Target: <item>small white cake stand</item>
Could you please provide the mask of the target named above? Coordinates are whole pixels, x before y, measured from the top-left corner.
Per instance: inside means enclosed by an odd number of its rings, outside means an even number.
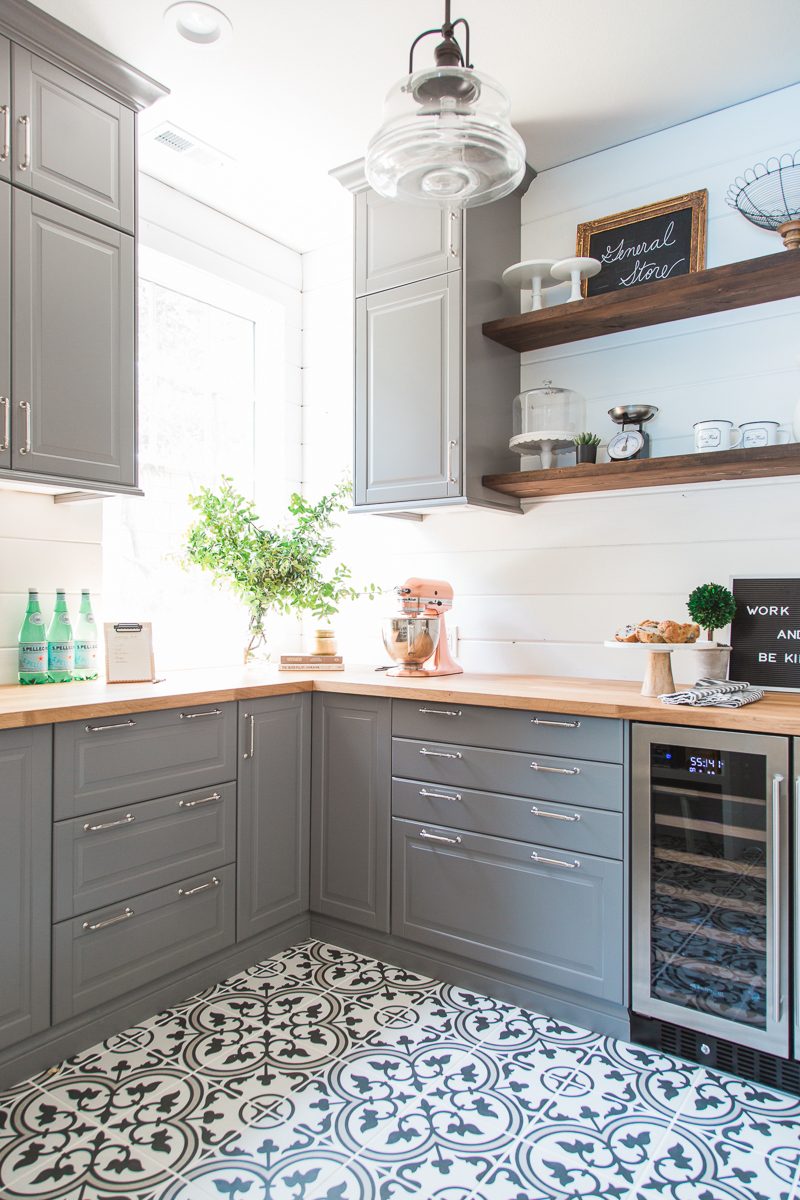
[[[543,307],[542,290],[556,286],[559,281],[551,276],[551,269],[557,261],[552,259],[526,260],[513,265],[503,271],[502,280],[505,286],[522,290],[531,290],[532,296],[531,312],[539,310]]]
[[[588,257],[574,257],[558,261],[551,268],[551,276],[559,282],[571,281],[571,292],[568,303],[582,300],[581,287],[581,280],[590,278],[600,272],[602,264],[598,260]]]
[[[703,642],[687,643],[631,643],[608,640],[603,643],[605,647],[633,651],[648,651],[641,695],[651,697],[672,693],[676,690],[672,671],[670,654],[676,650],[708,649],[716,647],[716,643]]]
[[[509,443],[509,449],[523,456],[528,455],[538,455],[541,460],[542,469],[549,469],[552,465],[554,451],[574,446],[574,432],[562,430],[543,430],[513,436]]]

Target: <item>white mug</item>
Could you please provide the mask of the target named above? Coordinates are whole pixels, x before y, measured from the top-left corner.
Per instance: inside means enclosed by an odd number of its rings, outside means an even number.
[[[742,447],[746,448],[773,445],[780,443],[784,444],[788,442],[788,430],[780,428],[779,422],[770,420],[755,420],[742,423],[739,427],[742,433]]]
[[[733,422],[729,420],[706,420],[693,424],[694,432],[695,452],[723,451],[738,447],[742,440],[742,432],[737,428],[733,428]]]

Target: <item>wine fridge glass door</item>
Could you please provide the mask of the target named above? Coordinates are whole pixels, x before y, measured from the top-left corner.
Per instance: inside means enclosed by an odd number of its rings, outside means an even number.
[[[788,742],[781,738],[701,730],[637,725],[634,729],[633,853],[634,857],[633,924],[633,1011],[786,1056],[788,1050],[787,975],[787,842]]]

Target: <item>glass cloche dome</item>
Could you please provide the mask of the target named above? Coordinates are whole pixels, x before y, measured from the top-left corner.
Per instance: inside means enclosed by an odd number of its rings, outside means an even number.
[[[580,394],[572,390],[554,386],[550,381],[545,381],[542,386],[524,391],[516,396],[513,403],[513,434],[509,444],[511,450],[521,455],[540,455],[543,468],[551,467],[553,452],[573,447],[573,437],[585,429],[585,400]]]

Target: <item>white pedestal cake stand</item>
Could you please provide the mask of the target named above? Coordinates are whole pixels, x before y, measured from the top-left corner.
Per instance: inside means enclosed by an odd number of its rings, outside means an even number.
[[[647,651],[647,656],[641,694],[650,697],[671,693],[676,690],[671,665],[671,653],[676,650],[715,649],[716,643],[707,642],[683,643],[630,643],[608,640],[603,643],[605,647],[630,651]]]

